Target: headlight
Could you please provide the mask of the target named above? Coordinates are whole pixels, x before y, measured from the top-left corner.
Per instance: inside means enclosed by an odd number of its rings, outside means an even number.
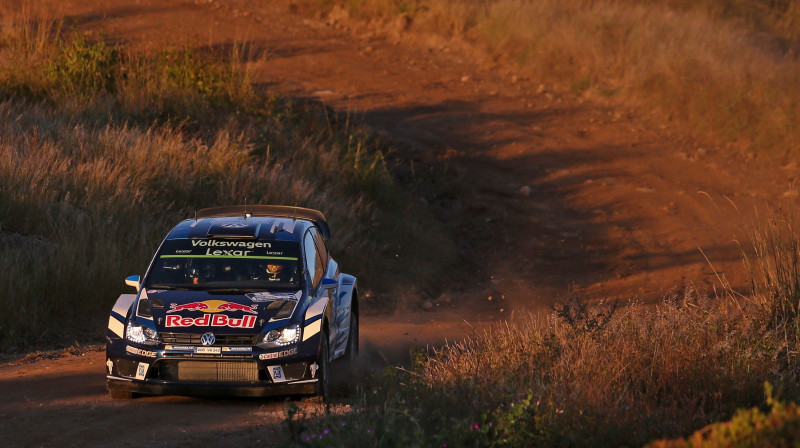
[[[297,323],[283,328],[269,331],[262,337],[258,345],[264,348],[279,347],[297,343],[300,339],[301,333],[301,328]]]
[[[129,341],[140,344],[149,345],[158,345],[158,336],[157,331],[145,326],[140,325],[133,321],[129,321],[126,330],[126,337]]]

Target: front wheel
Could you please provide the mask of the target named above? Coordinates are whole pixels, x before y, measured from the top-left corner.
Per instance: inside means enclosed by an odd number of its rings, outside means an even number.
[[[321,397],[323,401],[327,401],[329,397],[329,360],[328,337],[327,333],[323,332],[321,335],[321,340],[319,352],[317,359],[318,368],[317,375],[318,380],[317,387],[317,395]]]

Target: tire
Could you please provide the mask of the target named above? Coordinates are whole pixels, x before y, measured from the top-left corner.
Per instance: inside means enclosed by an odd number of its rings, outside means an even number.
[[[322,332],[321,335],[320,349],[317,361],[318,367],[317,375],[318,379],[317,388],[317,395],[321,397],[324,403],[328,401],[330,392],[329,381],[329,359],[328,336],[326,332]]]
[[[351,312],[348,339],[346,350],[344,358],[351,364],[355,362],[359,349],[359,335],[358,316]]]

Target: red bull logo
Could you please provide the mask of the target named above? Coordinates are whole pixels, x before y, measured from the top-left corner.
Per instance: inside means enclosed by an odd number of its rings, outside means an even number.
[[[216,315],[206,314],[198,318],[186,317],[178,315],[170,315],[166,316],[166,327],[189,327],[193,326],[204,327],[209,327],[252,328],[255,326],[257,316],[250,315],[246,315],[240,318],[234,318],[224,315]]]
[[[258,314],[257,309],[257,304],[251,305],[246,305],[220,300],[205,300],[207,301],[196,302],[192,302],[180,305],[172,303],[167,313],[172,313],[180,311],[200,311],[204,313],[217,313],[225,311],[240,311],[251,314]]]

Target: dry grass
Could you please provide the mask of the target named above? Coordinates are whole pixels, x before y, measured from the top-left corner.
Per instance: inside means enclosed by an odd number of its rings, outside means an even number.
[[[253,88],[237,57],[245,50],[235,47],[222,53],[202,50],[170,49],[153,53],[137,53],[60,31],[60,24],[23,16],[12,22],[7,16],[0,36],[0,130],[0,276],[0,350],[39,344],[56,344],[101,337],[107,313],[119,293],[128,292],[121,279],[143,271],[165,233],[180,220],[207,206],[242,203],[294,204],[324,210],[333,228],[332,250],[347,271],[360,276],[362,287],[379,297],[410,274],[429,286],[453,252],[444,234],[409,199],[392,178],[384,158],[387,149],[369,135],[318,105],[293,103]],[[403,255],[409,262],[399,266],[393,257],[398,246],[410,248]],[[366,300],[365,310],[390,307],[383,299],[380,305]],[[429,226],[433,233],[417,234],[419,226]]]
[[[781,399],[800,400],[800,316],[797,308],[800,279],[800,243],[793,226],[799,221],[777,213],[765,220],[766,225],[750,231],[751,248],[746,262],[751,268],[753,289],[746,297],[729,290],[721,297],[708,297],[689,288],[671,292],[658,306],[648,307],[633,303],[618,307],[611,304],[587,304],[575,299],[557,306],[545,320],[532,315],[521,323],[490,331],[428,352],[416,351],[412,368],[390,371],[366,385],[349,415],[293,420],[288,436],[299,446],[543,446],[640,446],[654,440],[686,436],[712,422],[729,419],[741,409],[767,405],[774,411],[766,416],[756,409],[740,412],[732,422],[694,435],[690,442],[713,432],[715,440],[742,441],[736,434],[751,434],[778,447],[795,436],[782,430],[783,422],[796,428],[796,406],[785,407],[769,393],[765,402],[764,382],[772,384]]]
[[[489,332],[420,356],[411,371],[388,372],[388,376],[374,380],[360,396],[351,414],[293,422],[291,436],[299,446],[446,446],[639,446],[664,437],[681,437],[712,422],[729,418],[738,409],[764,403],[763,381],[775,383],[783,396],[797,399],[797,359],[784,358],[783,330],[762,325],[761,321],[722,302],[687,291],[653,308],[632,305],[623,307],[603,326],[587,331],[584,320],[570,322],[554,314],[543,324],[533,315],[527,323]],[[587,319],[595,313],[608,310],[589,308]],[[794,342],[798,333],[789,327]]]
[[[800,81],[800,2],[706,0],[697,2],[637,0],[480,0],[350,0],[345,2],[356,18],[388,18],[407,13],[413,18],[412,27],[420,31],[463,37],[484,46],[492,57],[518,61],[521,69],[542,82],[557,85],[576,94],[604,101],[621,102],[646,114],[654,111],[665,120],[676,120],[701,136],[712,136],[740,147],[780,155],[797,155],[800,136]]]

